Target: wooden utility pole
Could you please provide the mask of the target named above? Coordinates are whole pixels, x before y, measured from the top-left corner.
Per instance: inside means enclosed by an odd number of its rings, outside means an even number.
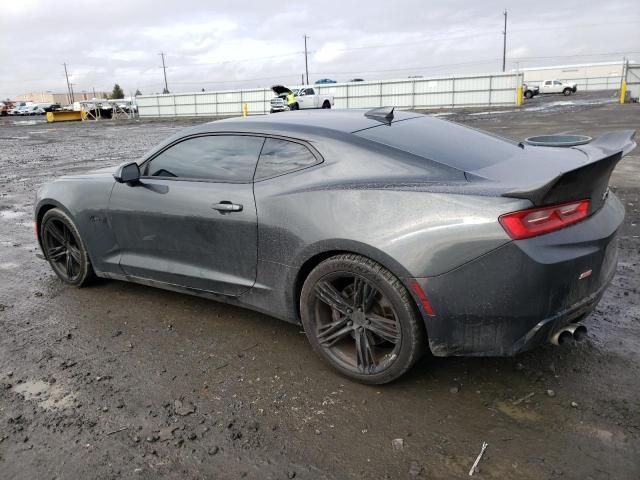
[[[165,56],[164,52],[162,52],[158,55],[160,55],[162,59],[162,66],[164,74],[164,78],[165,90],[166,91],[162,93],[169,93],[168,85],[167,82],[166,69],[165,60]]]
[[[308,64],[308,58],[307,43],[308,35],[304,34],[304,46],[305,62],[306,82],[307,86],[309,83]]]
[[[502,71],[505,72],[506,64],[506,50],[507,28],[507,10],[505,9],[503,14],[504,16],[504,21],[503,42],[503,56],[502,67]]]
[[[74,102],[72,91],[69,81],[67,69],[67,64],[63,63],[68,91],[68,100],[69,104],[73,104]]]

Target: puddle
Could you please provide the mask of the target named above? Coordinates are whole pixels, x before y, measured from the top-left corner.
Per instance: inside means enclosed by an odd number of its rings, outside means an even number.
[[[36,381],[28,381],[18,384],[13,387],[13,391],[23,396],[24,400],[36,401],[40,407],[46,410],[61,409],[71,408],[76,397],[74,393],[67,392],[59,384],[51,384],[38,380]]]
[[[0,270],[6,270],[13,269],[19,267],[19,264],[12,262],[7,262],[3,263],[0,263]]]
[[[487,111],[470,113],[467,115],[471,116],[492,115],[499,114],[503,114],[517,112],[517,110],[499,110],[495,111]]]
[[[0,213],[0,217],[8,219],[13,219],[22,217],[26,215],[24,212],[5,210],[1,210]]]
[[[509,403],[501,402],[497,402],[497,409],[502,413],[508,416],[517,421],[537,421],[541,419],[541,415],[533,411],[516,406]]]
[[[577,425],[577,429],[581,432],[607,445],[612,445],[618,447],[624,446],[627,437],[621,432],[614,432],[592,425]]]

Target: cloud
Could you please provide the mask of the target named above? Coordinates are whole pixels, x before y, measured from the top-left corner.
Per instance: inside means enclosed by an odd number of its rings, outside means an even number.
[[[339,58],[344,54],[344,50],[346,46],[343,42],[327,42],[315,53],[314,58],[316,62],[321,63],[326,63],[331,62]]]
[[[429,2],[422,0],[369,0],[365,2],[325,0],[320,4],[277,4],[256,0],[217,1],[213,0],[111,0],[107,8],[102,0],[3,0],[0,21],[0,98],[30,91],[51,90],[66,91],[63,63],[67,63],[75,90],[110,90],[117,81],[126,91],[138,89],[146,93],[161,92],[164,83],[159,52],[166,52],[168,84],[171,91],[188,91],[267,86],[277,82],[297,84],[305,70],[303,35],[308,34],[310,81],[328,76],[340,81],[360,76],[367,79],[495,71],[501,69],[504,0]],[[596,53],[640,51],[640,37],[636,34],[640,18],[635,0],[615,0],[597,3],[580,0],[537,0],[535,10],[527,3],[510,1],[506,68],[551,64],[622,59],[622,54],[585,56]],[[25,33],[25,25],[46,25]],[[575,57],[539,58],[565,55],[580,55]]]

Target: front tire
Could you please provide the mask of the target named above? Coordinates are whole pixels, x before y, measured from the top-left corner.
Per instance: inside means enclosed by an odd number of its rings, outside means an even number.
[[[330,109],[331,107],[331,105],[329,101],[324,101],[323,106],[322,104],[322,109]]]
[[[566,88],[563,90],[563,94],[566,96],[570,96],[572,93],[572,89],[568,88]]]
[[[531,91],[527,91],[525,92],[525,96],[527,99],[531,99],[533,96],[533,92]]]
[[[322,262],[309,274],[303,286],[300,299],[300,310],[305,332],[314,350],[327,363],[345,376],[365,384],[384,384],[399,378],[425,353],[425,329],[411,296],[397,277],[374,261],[355,254],[344,254],[332,257]]]
[[[60,209],[55,208],[46,212],[40,224],[40,237],[44,254],[57,276],[65,283],[73,286],[80,287],[87,285],[96,278],[86,248],[72,219]]]

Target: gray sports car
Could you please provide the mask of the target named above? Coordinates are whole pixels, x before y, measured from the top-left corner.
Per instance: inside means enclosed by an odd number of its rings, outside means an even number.
[[[369,111],[296,111],[274,116],[236,118],[204,124],[178,133],[137,161],[83,175],[64,177],[44,185],[37,194],[35,217],[38,240],[55,273],[68,284],[80,287],[97,277],[136,282],[245,306],[294,323],[301,323],[315,352],[341,373],[364,383],[386,383],[404,374],[427,350],[434,355],[504,356],[517,354],[545,342],[566,343],[587,333],[580,321],[595,307],[616,270],[617,250],[616,237],[625,209],[607,186],[616,163],[636,146],[631,131],[611,132],[585,145],[568,148],[533,146],[508,140],[433,117],[384,109]]]

